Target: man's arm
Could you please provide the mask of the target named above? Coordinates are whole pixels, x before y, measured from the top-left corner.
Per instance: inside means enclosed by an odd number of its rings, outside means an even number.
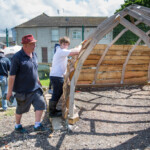
[[[10,100],[10,98],[12,95],[13,88],[16,75],[11,75],[10,77],[9,75],[8,88],[8,92],[6,98],[8,100]]]
[[[38,78],[38,83],[42,88],[42,85],[39,79],[39,76]]]

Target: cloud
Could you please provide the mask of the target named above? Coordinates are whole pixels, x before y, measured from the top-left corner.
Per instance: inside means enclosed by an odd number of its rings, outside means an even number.
[[[4,0],[0,0],[0,18],[1,22],[0,27],[0,36],[6,28],[10,29],[31,19],[43,13],[43,12],[50,16],[56,16],[60,15],[67,16],[109,16],[113,15],[116,10],[120,8],[120,5],[124,3],[124,0],[60,0],[32,0]]]

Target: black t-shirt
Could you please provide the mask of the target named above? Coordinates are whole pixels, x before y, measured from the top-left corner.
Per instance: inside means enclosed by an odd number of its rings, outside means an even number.
[[[1,76],[5,76],[8,77],[8,72],[10,69],[10,61],[6,56],[5,58],[4,54],[0,53],[0,74]]]
[[[11,75],[16,75],[15,81],[13,89],[14,92],[23,93],[29,93],[34,91],[39,88],[40,88],[40,85],[38,83],[38,67],[37,56],[35,52],[32,53],[32,58],[29,57],[22,49],[13,56],[11,65],[10,74]]]

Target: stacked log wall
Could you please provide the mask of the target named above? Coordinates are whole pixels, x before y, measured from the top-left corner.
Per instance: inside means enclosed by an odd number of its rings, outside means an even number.
[[[96,81],[96,84],[109,84],[107,85],[116,84],[120,84],[121,80],[123,65],[124,64],[128,54],[132,47],[132,45],[112,45],[103,60],[99,68],[99,70]],[[150,60],[150,49],[146,46],[137,46],[131,55],[127,65],[126,68],[124,78],[124,84],[125,84],[146,83],[148,79],[148,68]],[[78,80],[77,85],[81,85],[92,84],[92,83],[94,79],[94,75],[96,71],[96,66],[103,53],[107,46],[108,45],[103,45],[97,44],[92,51],[88,57],[85,61],[81,70]]]

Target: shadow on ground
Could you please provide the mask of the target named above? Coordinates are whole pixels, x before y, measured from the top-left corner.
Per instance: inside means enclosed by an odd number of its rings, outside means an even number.
[[[50,139],[49,136],[51,134],[49,118],[47,113],[45,113],[43,123],[48,129],[45,134],[34,134],[33,130],[33,126],[25,126],[29,133],[24,135],[19,135],[13,132],[0,138],[0,147],[4,147],[6,145],[10,146],[10,148],[19,149],[41,149],[45,150],[50,149],[92,149],[115,150],[121,150],[142,149],[142,150],[150,148],[150,99],[149,94],[150,86],[130,86],[132,87],[109,88],[88,91],[81,91],[75,94],[76,104],[79,111],[80,119],[74,126],[71,126],[71,130],[67,131],[66,130],[60,131],[56,131]]]

